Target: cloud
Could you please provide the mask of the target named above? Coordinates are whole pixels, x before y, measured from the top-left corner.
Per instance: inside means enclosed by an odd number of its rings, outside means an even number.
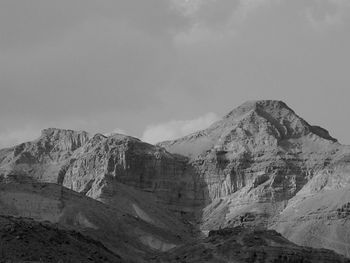
[[[334,27],[335,26],[339,26],[343,24],[345,18],[349,15],[350,7],[350,2],[347,0],[315,0],[312,2],[312,6],[310,6],[304,10],[304,14],[307,21],[308,21],[312,28],[318,31],[323,31]]]
[[[164,123],[153,125],[148,126],[143,133],[142,138],[143,141],[151,143],[156,143],[161,141],[170,140],[182,137],[192,133],[196,131],[204,129],[208,127],[213,123],[218,120],[218,116],[214,113],[210,112],[196,119],[190,120],[175,120]]]
[[[108,136],[115,134],[120,134],[127,135],[127,132],[124,130],[119,128],[115,128],[112,132],[106,133],[103,135]]]
[[[282,0],[201,0],[189,1],[187,0],[174,0],[172,1],[176,8],[182,15],[190,20],[190,25],[187,30],[181,31],[174,37],[175,43],[181,45],[197,44],[199,42],[219,41],[226,37],[230,37],[235,36],[240,25],[248,19],[260,8],[269,6],[269,5],[278,3]]]
[[[204,1],[202,0],[171,0],[172,7],[179,12],[184,16],[188,16],[186,17],[192,16],[197,12],[204,3]],[[212,1],[214,0],[210,0]]]
[[[112,132],[112,133],[127,134],[125,130],[119,128],[115,128]]]
[[[248,18],[250,14],[251,14],[259,8],[261,7],[268,6],[272,4],[275,4],[280,3],[281,0],[240,0],[237,8],[234,12],[235,17],[242,21],[243,20]]]

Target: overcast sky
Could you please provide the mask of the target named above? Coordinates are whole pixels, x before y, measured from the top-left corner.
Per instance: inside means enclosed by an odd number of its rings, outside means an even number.
[[[350,144],[350,50],[350,0],[74,0],[0,0],[0,148],[38,137],[42,128],[53,127],[85,130],[91,133],[123,132],[152,142],[178,137],[207,126],[229,111],[247,100],[260,99],[278,99],[284,101],[311,124],[322,126],[343,143]]]

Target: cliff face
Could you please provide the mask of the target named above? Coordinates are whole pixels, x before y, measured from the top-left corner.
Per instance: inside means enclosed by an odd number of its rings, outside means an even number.
[[[350,257],[350,225],[349,221],[350,215],[350,185],[349,181],[350,177],[350,154],[342,154],[342,157],[331,161],[330,165],[325,169],[318,171],[314,176],[288,203],[283,211],[275,218],[270,227],[277,230],[290,240],[301,245],[309,244],[315,247],[326,247]]]
[[[78,132],[70,130],[64,130],[51,128],[43,130],[41,136],[36,140],[32,142],[27,142],[5,150],[0,152],[0,173],[5,175],[10,174],[22,175],[28,177],[34,178],[35,180],[49,182],[57,182],[58,176],[58,172],[65,161],[69,159],[73,152],[84,144],[89,139],[87,132]]]
[[[92,139],[74,153],[68,163],[60,172],[59,182],[72,190],[84,193],[91,197],[109,202],[118,194],[118,185],[124,185],[140,191],[153,194],[159,202],[174,210],[191,212],[195,207],[199,206],[203,203],[204,197],[203,187],[199,178],[191,167],[187,162],[187,158],[171,154],[167,152],[162,148],[145,143],[135,138],[122,135],[115,135],[108,137],[101,135],[95,135]]]
[[[116,187],[121,184],[132,187],[143,192],[151,193],[158,198],[159,202],[166,204],[174,210],[192,212],[193,207],[200,206],[205,198],[203,183],[188,162],[188,158],[182,156],[170,154],[162,148],[145,143],[133,137],[115,134],[108,137],[98,134],[89,139],[87,132],[76,132],[68,130],[52,129],[42,130],[42,135],[35,141],[21,144],[12,148],[2,150],[0,154],[0,174],[5,175],[15,174],[18,180],[32,180],[42,182],[52,182],[61,184],[75,191],[80,192],[97,199],[110,200],[116,193]]]
[[[269,200],[285,200],[295,195],[307,181],[316,169],[324,168],[328,160],[339,149],[339,144],[325,130],[311,126],[297,115],[281,101],[259,101],[246,103],[231,112],[222,119],[207,129],[176,141],[159,144],[170,152],[182,154],[189,156],[192,164],[203,177],[207,183],[209,192],[209,201],[232,194],[244,188],[256,188],[263,184],[269,183],[260,199]]]
[[[339,144],[326,130],[309,124],[281,101],[258,101],[246,103],[231,112],[222,119],[207,129],[174,141],[158,144],[171,152],[189,156],[191,164],[207,184],[208,200],[201,217],[201,229],[207,231],[229,226],[244,226],[257,228],[274,228],[298,244],[330,248],[347,255],[350,243],[347,237],[348,223],[346,209],[350,197],[346,194],[349,187],[349,164],[350,148]],[[308,235],[309,231],[319,234]],[[335,216],[338,212],[342,216]]]

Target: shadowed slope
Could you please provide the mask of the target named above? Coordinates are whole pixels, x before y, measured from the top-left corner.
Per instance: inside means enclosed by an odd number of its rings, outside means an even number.
[[[142,262],[144,257],[151,255],[160,251],[164,251],[183,243],[182,237],[189,237],[174,225],[174,232],[168,231],[162,226],[159,227],[144,220],[138,216],[132,216],[127,214],[124,210],[109,206],[80,194],[55,184],[39,183],[28,183],[2,182],[0,185],[0,214],[32,218],[38,221],[47,221],[57,224],[61,227],[78,231],[102,243],[112,251],[120,255],[125,259],[133,261]],[[8,177],[5,181],[9,181]]]
[[[189,243],[183,246],[168,252],[154,260],[153,262],[175,262],[200,263],[204,262],[219,263],[228,263],[233,262],[237,263],[254,262],[273,262],[296,263],[308,262],[309,263],[341,263],[350,262],[350,261],[329,250],[319,249],[315,249],[297,246],[284,238],[275,231],[254,231],[247,229],[238,227],[233,229],[224,229],[210,232],[209,237],[194,243]]]
[[[2,262],[45,262],[49,263],[64,262],[93,262],[100,263],[104,262],[117,263],[127,262],[118,255],[110,251],[100,243],[75,231],[61,229],[54,225],[47,222],[43,223],[35,222],[34,220],[26,218],[17,218],[6,216],[0,216],[0,256]]]

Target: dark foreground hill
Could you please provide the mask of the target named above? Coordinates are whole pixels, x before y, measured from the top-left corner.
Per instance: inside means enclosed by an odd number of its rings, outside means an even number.
[[[48,222],[42,223],[37,222],[32,219],[24,218],[16,218],[8,216],[0,216],[0,262],[73,262],[125,262],[120,256],[110,251],[101,243],[94,240],[75,231],[61,229],[54,225]]]
[[[271,230],[267,231],[254,231],[247,228],[237,227],[213,231],[210,230],[209,237],[196,242],[187,244],[181,247],[168,252],[152,261],[160,263],[173,262],[200,263],[208,262],[213,263],[237,263],[254,262],[265,263],[269,262],[284,263],[346,263],[350,261],[344,257],[338,255],[330,250],[322,249],[314,249],[306,247],[297,246],[286,239],[276,232]]]

